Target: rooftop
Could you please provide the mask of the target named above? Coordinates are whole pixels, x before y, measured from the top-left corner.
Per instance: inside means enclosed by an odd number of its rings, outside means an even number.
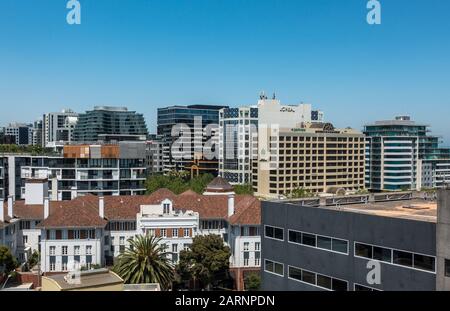
[[[71,290],[84,288],[101,287],[111,285],[120,284],[124,283],[123,279],[113,272],[106,269],[98,269],[96,270],[86,271],[82,271],[80,276],[81,280],[80,284],[73,284],[66,281],[67,274],[61,274],[44,277],[50,281],[55,283],[62,291],[67,290]]]
[[[406,219],[429,222],[437,222],[437,202],[434,200],[429,200],[417,198],[407,200],[400,200],[384,201],[363,203],[321,206],[313,205],[313,207],[348,212],[373,215],[384,217],[399,218]],[[288,204],[299,205],[304,205],[293,201],[288,202]]]

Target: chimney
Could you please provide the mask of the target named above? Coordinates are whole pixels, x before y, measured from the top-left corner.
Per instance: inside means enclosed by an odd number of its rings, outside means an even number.
[[[8,216],[11,218],[13,218],[13,206],[14,202],[13,197],[11,194],[9,197],[8,195]]]
[[[234,198],[235,200],[234,194],[230,194],[229,196],[228,194],[228,217],[230,217],[234,215],[235,213],[235,207]]]
[[[100,218],[104,219],[105,218],[104,209],[104,198],[105,197],[101,196],[99,198],[99,214]]]
[[[49,199],[50,198],[46,197],[44,199],[44,219],[47,219],[49,215]]]
[[[0,198],[0,223],[4,222],[4,199],[2,198]]]

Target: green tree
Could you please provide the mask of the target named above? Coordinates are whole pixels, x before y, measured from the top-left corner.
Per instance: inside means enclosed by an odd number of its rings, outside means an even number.
[[[257,291],[260,289],[261,283],[261,278],[259,274],[255,272],[251,272],[253,273],[249,273],[245,276],[244,281],[245,290],[250,291]]]
[[[234,186],[234,190],[237,195],[253,195],[254,193],[254,191],[252,185],[248,184],[243,184],[245,185],[236,185]]]
[[[40,260],[40,256],[39,252],[35,250],[32,254],[28,259],[24,267],[25,272],[26,271],[29,271],[38,264]]]
[[[198,236],[193,239],[193,242],[189,250],[181,251],[179,264],[177,266],[176,270],[181,280],[186,281],[194,280],[194,288],[211,289],[212,284],[219,286],[225,283],[229,278],[229,259],[231,255],[229,247],[225,246],[222,238],[218,235],[208,235],[206,236]]]
[[[203,192],[209,182],[211,182],[214,177],[210,174],[202,174],[191,179],[189,174],[186,172],[171,172],[167,175],[155,175],[148,177],[146,185],[147,189],[147,193],[150,194],[161,188],[166,188],[170,190],[176,194],[179,194],[189,189],[190,189],[200,194]]]
[[[170,288],[174,279],[174,270],[167,256],[164,245],[160,243],[161,239],[148,235],[140,235],[133,238],[129,239],[130,246],[124,252],[119,255],[114,271],[124,279],[125,283],[132,284],[159,283],[161,287],[166,290]]]
[[[0,246],[0,273],[2,273],[6,275],[10,274],[14,269],[18,267],[18,263],[16,258],[11,253],[10,249],[5,246]]]

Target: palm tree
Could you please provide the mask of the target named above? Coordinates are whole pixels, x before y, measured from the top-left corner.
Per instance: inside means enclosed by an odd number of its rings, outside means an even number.
[[[159,283],[162,289],[169,289],[174,279],[174,269],[169,260],[165,245],[159,243],[161,239],[147,234],[148,235],[140,235],[129,239],[130,246],[122,253],[118,257],[118,261],[113,270],[120,275],[124,280],[126,284],[132,284]]]

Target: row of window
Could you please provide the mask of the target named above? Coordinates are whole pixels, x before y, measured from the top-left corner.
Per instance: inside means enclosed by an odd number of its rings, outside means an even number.
[[[49,252],[50,256],[52,256],[56,255],[56,246],[50,246],[49,248]],[[88,255],[92,255],[92,246],[89,245],[85,247],[85,254]],[[68,255],[68,246],[61,246],[61,254],[64,255]],[[80,255],[80,251],[81,247],[79,246],[74,246],[73,250],[74,248],[73,254],[76,255]]]
[[[147,229],[146,232],[150,235],[157,237],[168,238],[166,237],[172,238],[185,237],[189,237],[192,235],[191,231],[193,229],[187,228],[178,228],[168,229],[162,228],[164,229]]]
[[[406,251],[382,247],[356,242],[355,241],[354,256],[372,259],[392,264],[400,265],[406,267],[432,272],[436,272],[436,263],[435,257]],[[348,241],[331,237],[319,235],[288,229],[288,242],[301,245],[331,251],[348,255]],[[270,226],[265,226],[265,237],[282,241],[284,241],[284,229]]]
[[[426,255],[409,252],[400,250],[382,247],[375,246],[373,245],[356,242],[355,243],[354,255],[360,257],[376,260],[392,264],[400,265],[406,267],[413,268],[430,272],[435,272],[436,270],[435,257]]]
[[[289,242],[306,246],[317,248],[319,249],[332,251],[344,254],[348,254],[348,241],[329,237],[302,232],[292,230],[288,230]]]
[[[292,266],[288,266],[288,278],[292,280],[304,283],[323,289],[331,291],[348,291],[348,283],[347,281],[336,278],[322,274],[299,268]],[[264,262],[264,271],[284,277],[284,264],[269,260],[266,259]],[[354,291],[380,291],[374,288],[354,283]]]

